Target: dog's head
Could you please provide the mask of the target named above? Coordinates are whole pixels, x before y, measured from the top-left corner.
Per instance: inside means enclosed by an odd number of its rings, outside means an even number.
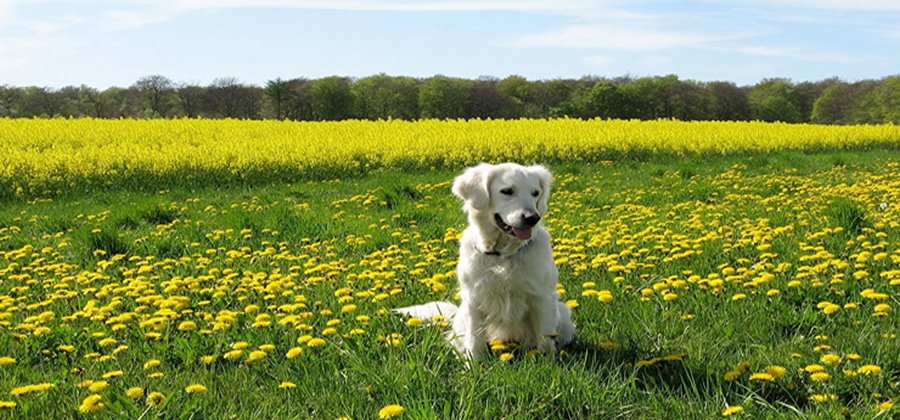
[[[497,228],[521,240],[527,240],[531,238],[533,228],[547,212],[551,181],[551,174],[545,167],[536,165],[527,167],[512,163],[494,165],[484,164],[469,168],[462,174],[456,177],[451,191],[465,201],[464,210],[468,213],[490,218]]]

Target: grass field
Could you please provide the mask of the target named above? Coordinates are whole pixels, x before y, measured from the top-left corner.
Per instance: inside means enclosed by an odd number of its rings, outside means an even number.
[[[893,148],[867,147],[857,151],[762,151],[730,156],[691,154],[679,157],[552,163],[555,184],[546,223],[553,236],[563,298],[575,309],[576,341],[557,356],[535,355],[497,344],[494,356],[467,370],[443,341],[440,325],[417,324],[387,313],[390,308],[454,297],[457,237],[465,222],[458,200],[449,193],[450,181],[463,167],[380,171],[329,180],[235,184],[213,188],[171,185],[156,191],[109,187],[92,194],[36,195],[0,204],[0,417],[35,417],[376,418],[402,411],[399,418],[707,418],[728,415],[756,417],[896,417],[900,411],[900,317],[900,157]]]

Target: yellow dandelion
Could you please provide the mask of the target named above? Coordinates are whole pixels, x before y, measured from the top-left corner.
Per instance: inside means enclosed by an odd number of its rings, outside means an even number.
[[[247,363],[251,363],[255,361],[259,360],[265,357],[266,355],[265,351],[258,350],[250,352],[246,360]]]
[[[226,352],[223,356],[223,358],[227,360],[236,360],[240,358],[243,354],[243,350],[237,349]]]
[[[752,374],[749,378],[750,380],[771,382],[775,380],[774,376],[768,373],[764,372],[759,372]]]
[[[286,356],[289,360],[297,356],[302,353],[303,349],[299,347],[293,347],[287,351]]]
[[[126,392],[126,396],[127,396],[134,399],[138,398],[142,396],[144,392],[143,388],[139,387],[130,387]]]
[[[840,356],[832,353],[831,353],[821,356],[820,361],[825,364],[828,365],[837,363],[841,361],[842,359]]]
[[[410,317],[406,322],[407,325],[411,327],[415,327],[419,326],[423,324],[423,322],[420,318],[414,317]]]
[[[27,385],[19,387],[13,388],[10,392],[11,395],[16,396],[22,395],[34,392],[42,392],[50,389],[55,387],[55,384],[49,383],[41,383],[39,384]]]
[[[143,368],[146,369],[150,369],[155,368],[161,365],[161,361],[160,361],[156,359],[151,359],[149,360],[143,364]]]
[[[308,347],[318,347],[322,346],[326,344],[325,340],[321,338],[313,338],[306,342]]]
[[[887,411],[893,408],[895,406],[894,405],[893,401],[888,400],[890,401],[885,401],[879,404],[878,407],[879,411]]]
[[[4,356],[5,357],[0,357],[0,366],[15,364],[16,363],[16,359],[12,357]]]
[[[201,363],[208,365],[214,363],[217,358],[217,355],[205,355],[200,358]]]
[[[107,379],[118,377],[124,374],[125,373],[121,370],[114,370],[116,371],[111,371],[106,373],[102,375],[102,378]]]
[[[811,373],[824,372],[825,370],[824,366],[816,364],[810,364],[802,369],[808,373]]]
[[[514,356],[512,353],[508,352],[503,352],[499,357],[500,360],[506,362],[504,361],[508,361],[514,358]]]
[[[817,372],[810,375],[810,379],[811,379],[816,382],[824,382],[830,379],[830,375],[826,372]]]
[[[829,401],[833,401],[837,399],[837,396],[834,394],[811,394],[808,399],[811,401],[818,403],[824,403]]]
[[[162,406],[167,400],[166,396],[160,392],[152,392],[148,394],[146,401],[147,406],[154,408],[158,408]]]
[[[181,331],[191,331],[196,329],[197,327],[196,323],[192,321],[188,320],[182,322],[178,325],[177,329]]]
[[[107,388],[109,384],[108,383],[107,381],[93,381],[88,385],[88,389],[93,392],[99,392]]]
[[[868,364],[861,366],[857,369],[857,373],[865,375],[876,375],[882,373],[882,368],[879,366],[871,364]]]
[[[279,388],[286,389],[296,388],[297,385],[295,383],[287,381],[283,381],[279,386]]]
[[[728,370],[724,375],[724,380],[727,381],[732,381],[736,379],[741,376],[741,372],[737,370]]]
[[[208,391],[207,387],[201,384],[191,384],[185,388],[185,392],[190,394],[191,393],[202,393]]]
[[[4,401],[0,400],[0,409],[9,409],[17,407],[17,403],[12,401]]]
[[[773,366],[768,366],[765,370],[765,372],[771,375],[775,378],[781,377],[782,376],[786,373],[786,369],[784,367],[776,365],[771,365]]]
[[[399,405],[395,404],[391,404],[383,407],[379,410],[378,415],[378,419],[388,419],[399,415],[405,412],[405,408]]]
[[[103,397],[97,394],[93,394],[88,396],[83,400],[78,409],[82,413],[91,413],[101,409],[105,406],[101,401]]]
[[[598,300],[604,303],[608,303],[613,302],[614,298],[611,292],[607,290],[603,290],[598,292],[597,296]]]
[[[743,407],[739,405],[735,406],[728,406],[722,411],[721,415],[724,416],[731,416],[740,413],[744,411]]]

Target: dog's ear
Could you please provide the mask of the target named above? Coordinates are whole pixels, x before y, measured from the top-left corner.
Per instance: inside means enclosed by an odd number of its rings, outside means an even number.
[[[528,168],[532,173],[538,176],[540,185],[542,191],[537,204],[537,210],[541,215],[545,215],[548,210],[548,203],[552,181],[552,176],[549,170],[543,166],[539,165],[535,165]]]
[[[489,185],[491,172],[491,165],[482,163],[482,164],[466,169],[463,173],[455,178],[452,188],[453,193],[465,201],[468,206],[474,209],[485,209],[489,204],[490,198]]]

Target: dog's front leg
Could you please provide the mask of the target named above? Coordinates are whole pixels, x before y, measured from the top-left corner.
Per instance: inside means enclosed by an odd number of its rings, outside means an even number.
[[[538,297],[532,303],[528,318],[530,325],[532,335],[535,341],[533,344],[545,354],[552,354],[556,352],[555,338],[556,332],[556,304],[555,300],[550,298]]]
[[[460,336],[461,346],[457,349],[465,356],[472,359],[479,359],[487,352],[487,346],[484,325],[484,314],[472,304],[464,301],[454,319],[454,328]]]

